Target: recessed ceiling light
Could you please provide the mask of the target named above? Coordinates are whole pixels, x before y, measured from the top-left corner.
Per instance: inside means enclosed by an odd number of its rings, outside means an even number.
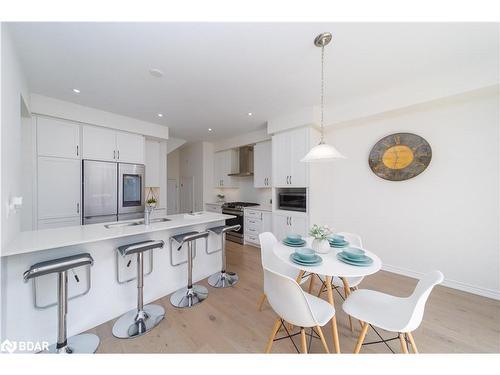
[[[81,91],[79,89],[75,88],[73,88],[72,91],[77,94],[79,94]]]
[[[212,128],[208,128],[208,131],[211,132],[212,130]]]
[[[153,68],[154,69],[150,69],[149,72],[151,75],[157,78],[159,78],[163,77],[164,73],[159,69]]]
[[[253,114],[254,113],[250,112],[249,111],[248,116],[252,116]]]
[[[157,116],[161,118],[162,116],[163,118],[163,114],[162,113],[158,113]]]

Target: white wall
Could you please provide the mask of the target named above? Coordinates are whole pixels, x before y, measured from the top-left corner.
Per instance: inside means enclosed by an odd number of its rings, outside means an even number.
[[[434,269],[442,270],[449,286],[500,299],[499,204],[499,98],[497,90],[488,89],[423,105],[361,121],[350,126],[328,130],[327,139],[349,158],[331,164],[313,165],[311,171],[311,223],[326,223],[341,231],[352,231],[361,235],[367,248],[377,253],[387,269],[413,276]],[[404,182],[386,181],[373,174],[368,165],[368,155],[373,145],[381,138],[395,132],[413,132],[427,139],[432,148],[433,156],[430,166],[420,175]]]
[[[26,81],[20,66],[9,32],[8,26],[4,22],[2,26],[2,46],[1,50],[2,70],[2,81],[1,86],[2,96],[1,100],[2,112],[1,118],[2,146],[2,160],[1,165],[2,181],[1,214],[2,245],[10,241],[21,230],[21,213],[8,212],[7,205],[11,196],[22,196],[22,190],[21,162],[22,138],[21,103],[23,98],[29,109],[29,95]]]
[[[29,108],[29,95],[25,78],[21,70],[15,50],[6,23],[1,23],[0,28],[0,101],[1,105],[0,118],[1,122],[0,131],[1,194],[0,212],[1,230],[1,246],[9,242],[21,229],[21,212],[11,214],[7,213],[7,204],[11,196],[22,195],[21,176],[21,152],[22,146],[21,142],[22,136],[21,106],[22,97]],[[0,261],[0,342],[4,338],[6,327],[5,317],[6,315],[6,296],[5,291],[6,269],[6,261]]]
[[[250,177],[237,177],[239,182],[239,188],[234,188],[214,189],[212,200],[208,202],[216,202],[217,199],[216,196],[219,193],[225,195],[225,201],[243,201],[248,202],[257,203],[264,206],[271,206],[270,200],[272,196],[272,192],[271,188],[255,188],[254,185],[253,177],[249,176]]]

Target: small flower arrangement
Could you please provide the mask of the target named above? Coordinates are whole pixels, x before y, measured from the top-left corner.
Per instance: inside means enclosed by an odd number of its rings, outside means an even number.
[[[155,197],[152,197],[148,198],[146,202],[148,206],[153,208],[156,207],[157,201]]]
[[[314,224],[310,230],[309,233],[314,239],[319,240],[327,240],[329,235],[333,232],[332,231],[327,225],[321,225]]]
[[[223,202],[225,198],[225,195],[223,194],[217,194],[217,199],[218,197],[219,202]]]

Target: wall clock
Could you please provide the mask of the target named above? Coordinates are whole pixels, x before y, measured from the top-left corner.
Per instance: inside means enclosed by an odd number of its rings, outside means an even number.
[[[415,134],[409,133],[397,133],[385,137],[379,140],[373,147],[369,156],[369,165],[373,172],[378,176],[384,179],[392,181],[403,181],[415,177],[424,171],[430,163],[432,156],[432,151],[428,142],[423,138]]]

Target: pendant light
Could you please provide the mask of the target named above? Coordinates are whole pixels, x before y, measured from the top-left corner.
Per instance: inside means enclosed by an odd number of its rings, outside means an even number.
[[[324,141],[324,50],[325,46],[329,44],[332,38],[331,32],[324,32],[317,36],[314,41],[315,46],[321,47],[321,109],[320,128],[321,136],[319,144],[311,149],[301,160],[301,162],[326,162],[341,158],[345,159],[345,156],[340,153],[336,148],[331,145],[326,144]]]

